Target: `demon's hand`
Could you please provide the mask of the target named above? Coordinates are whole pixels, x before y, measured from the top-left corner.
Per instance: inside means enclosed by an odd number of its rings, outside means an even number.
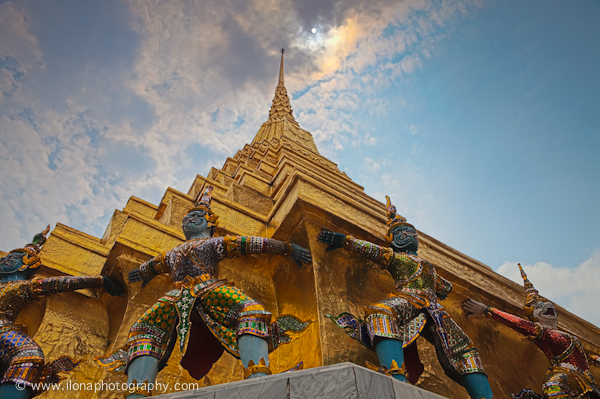
[[[317,235],[317,241],[328,244],[327,251],[332,251],[330,250],[338,249],[343,247],[343,240],[346,236],[346,235],[329,231],[329,230],[324,229]]]

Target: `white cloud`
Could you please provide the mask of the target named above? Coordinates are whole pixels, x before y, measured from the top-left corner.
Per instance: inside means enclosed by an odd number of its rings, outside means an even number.
[[[25,12],[21,9],[11,2],[0,3],[0,58],[10,57],[19,61],[21,70],[24,74],[30,68],[35,66],[39,67],[43,67],[43,58],[37,38],[30,31],[30,24]]]
[[[14,95],[21,86],[24,76],[33,68],[44,68],[43,57],[37,40],[34,35],[30,32],[30,26],[26,13],[11,2],[0,3],[0,105],[5,105],[6,101]]]
[[[366,180],[366,191],[373,197],[385,203],[385,196],[388,195],[400,214],[408,218],[411,223],[421,229],[430,224],[425,220],[428,214],[427,209],[431,207],[435,207],[437,199],[430,194],[430,189],[423,180],[423,174],[420,168],[408,159],[400,164],[395,156],[391,158],[384,158],[379,161],[379,166],[382,170],[381,175],[372,176]],[[418,206],[411,206],[411,204],[418,204]],[[427,231],[428,235],[433,232]],[[418,197],[417,201],[413,200]]]
[[[365,135],[354,140],[352,140],[352,146],[356,148],[364,146],[375,146],[378,142],[377,138],[374,137],[368,133],[365,134]]]
[[[307,111],[300,120],[313,133],[318,146],[323,154],[331,157],[344,149],[339,136],[355,135],[360,131],[368,131],[368,126],[349,110],[382,116],[386,114],[388,100],[380,98],[380,93],[389,87],[393,80],[414,72],[424,64],[421,57],[430,58],[440,44],[439,34],[434,29],[456,15],[463,13],[477,3],[468,1],[452,4],[420,1],[416,0],[403,3],[379,1],[369,3],[369,7],[360,8],[365,13],[360,13],[354,8],[344,9],[342,3],[338,3],[344,17],[338,25],[324,32],[323,46],[312,52],[317,68],[309,78],[320,81],[293,102],[297,109]],[[352,146],[357,147],[365,144],[373,145],[378,137],[373,135],[374,140],[370,142],[352,138]],[[385,28],[392,28],[391,33],[384,34]],[[395,98],[394,103],[401,103],[403,99]],[[395,60],[400,56],[400,62]]]
[[[154,108],[158,119],[145,134],[145,147],[160,164],[157,170],[168,171],[178,167],[170,158],[158,157],[166,151],[177,152],[190,143],[208,145],[225,156],[233,153],[240,147],[239,142],[249,141],[265,117],[274,88],[252,78],[253,71],[266,62],[259,55],[275,53],[282,40],[288,43],[286,79],[287,91],[305,90],[302,96],[293,100],[292,104],[302,126],[312,132],[322,153],[328,157],[344,149],[348,140],[354,146],[376,144],[377,136],[367,134],[363,139],[358,133],[369,129],[357,121],[356,112],[365,112],[381,115],[385,114],[386,100],[376,98],[378,91],[388,85],[390,77],[380,70],[366,71],[367,67],[385,63],[421,41],[431,47],[434,40],[424,41],[417,36],[425,31],[420,22],[405,29],[398,29],[389,37],[384,37],[383,32],[387,27],[409,22],[412,10],[422,11],[429,27],[427,34],[431,36],[434,26],[459,12],[443,4],[439,5],[420,0],[399,3],[387,0],[371,1],[368,6],[339,2],[326,2],[333,4],[337,17],[328,22],[319,17],[318,36],[304,29],[290,1],[250,2],[227,1],[199,4],[176,1],[168,2],[130,0],[130,7],[136,18],[135,28],[143,39],[135,69],[135,78],[130,83],[131,88]],[[408,54],[394,67],[404,73],[412,73],[423,64],[418,56]],[[245,42],[255,53],[257,65],[248,64],[248,59],[236,70],[240,51],[238,42]],[[365,75],[371,75],[370,84],[362,84]],[[235,124],[240,117],[245,122],[240,127]],[[246,76],[241,83],[235,75]],[[294,68],[289,68],[290,60],[295,61]],[[165,175],[163,180],[170,181],[171,176]],[[314,81],[319,83],[305,88]]]
[[[11,71],[6,68],[2,68],[0,71],[0,103],[1,105],[4,99],[4,96],[8,96],[16,91],[19,85],[19,80],[15,73]]]
[[[292,1],[207,0],[203,2],[129,0],[132,19],[128,22],[137,36],[131,65],[110,65],[110,69],[87,72],[88,64],[72,69],[82,76],[63,76],[60,93],[43,87],[45,82],[55,81],[57,68],[44,53],[43,42],[35,37],[26,8],[10,2],[0,3],[0,58],[11,61],[0,69],[0,185],[1,245],[4,250],[26,243],[40,226],[59,221],[100,237],[114,208],[122,208],[130,195],[153,194],[156,201],[168,185],[185,191],[196,173],[203,173],[237,151],[251,139],[266,118],[276,84],[279,47],[286,46],[286,83],[289,93],[304,93],[291,101],[300,124],[312,133],[322,154],[331,157],[351,146],[375,146],[380,138],[357,115],[362,112],[373,118],[385,116],[390,100],[379,97],[379,91],[388,87],[391,79],[413,72],[422,65],[418,54],[436,53],[433,28],[460,11],[445,10],[447,5],[418,0],[399,3],[394,0],[359,2],[324,1],[318,7],[331,6],[332,18],[318,17],[316,35],[305,29]],[[387,27],[398,27],[400,23],[407,26],[386,37],[383,33]],[[36,90],[52,92],[52,100],[44,102]],[[424,22],[408,24],[414,10]],[[368,164],[373,171],[381,169],[381,161]],[[401,70],[396,77],[388,75],[393,68]],[[132,102],[146,109],[141,115]],[[402,55],[401,62],[392,63],[398,54]]]
[[[600,250],[596,250],[581,264],[573,268],[560,268],[546,262],[537,262],[532,265],[522,265],[529,279],[534,285],[541,295],[556,303],[577,315],[598,326],[600,325],[600,315],[598,311],[598,287],[600,287]],[[524,284],[516,262],[505,262],[496,271],[517,283]]]
[[[408,56],[403,59],[400,63],[401,66],[404,73],[411,74],[418,68],[422,66],[422,63],[420,58],[416,56]]]
[[[380,163],[377,162],[370,158],[366,157],[363,163],[365,167],[366,168],[373,173],[377,172],[380,168],[381,167]]]
[[[377,144],[377,139],[369,134],[366,134],[364,138],[364,142],[366,145],[373,146]]]

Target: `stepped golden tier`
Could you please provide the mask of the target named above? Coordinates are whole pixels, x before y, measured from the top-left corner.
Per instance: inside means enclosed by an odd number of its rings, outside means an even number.
[[[378,301],[394,289],[392,276],[365,259],[347,251],[325,251],[326,247],[316,241],[317,234],[324,228],[383,245],[387,230],[385,204],[369,196],[331,161],[320,155],[310,133],[300,128],[294,117],[284,84],[282,56],[279,79],[268,120],[261,127],[253,141],[226,160],[222,168],[212,168],[206,177],[197,175],[187,194],[168,187],[159,204],[155,205],[135,197],[130,198],[123,210],[116,210],[102,238],[94,237],[59,223],[51,233],[40,255],[43,264],[38,275],[109,276],[124,282],[129,272],[148,259],[183,242],[182,220],[206,185],[214,186],[211,207],[220,220],[215,236],[230,234],[269,237],[302,245],[312,251],[313,263],[300,270],[289,257],[271,255],[251,256],[221,261],[218,274],[260,301],[275,316],[290,314],[315,321],[293,342],[278,349],[270,355],[273,374],[290,368],[300,361],[308,368],[347,362],[364,365],[366,361],[377,364],[376,354],[345,334],[327,316],[347,312],[362,315],[364,306]],[[460,305],[468,296],[516,315],[526,316],[522,309],[523,287],[497,274],[489,267],[419,231],[419,256],[433,264],[439,274],[453,284],[454,289],[442,305],[478,347],[496,398],[505,397],[526,387],[538,389],[544,382],[548,361],[541,351],[517,333],[504,325],[466,318]],[[153,279],[144,289],[140,284],[130,284],[125,297],[114,297],[89,289],[50,297],[25,309],[17,322],[27,325],[31,336],[40,344],[48,360],[64,355],[89,359],[68,377],[73,383],[126,382],[126,376],[113,374],[92,361],[92,357],[110,354],[126,341],[129,329],[145,310],[173,286],[167,275]],[[434,347],[419,336],[418,349],[425,368],[417,386],[450,398],[468,397],[466,391],[446,376],[436,359]],[[600,329],[557,306],[561,316],[559,329],[578,336],[587,352],[600,354]],[[242,363],[226,352],[198,384],[207,386],[243,379]],[[172,393],[177,383],[196,383],[179,364],[181,356],[177,345],[168,364],[158,377],[159,382],[169,384]],[[46,391],[40,398],[122,398],[123,391]],[[598,368],[591,368],[596,380],[600,380]]]

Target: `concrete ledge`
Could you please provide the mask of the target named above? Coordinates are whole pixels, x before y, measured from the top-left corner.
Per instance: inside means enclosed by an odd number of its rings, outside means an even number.
[[[406,383],[401,383],[390,377],[372,371],[352,363],[341,363],[339,364],[291,372],[254,379],[241,381],[202,388],[198,390],[179,392],[156,397],[164,399],[279,399],[443,399],[443,397]]]

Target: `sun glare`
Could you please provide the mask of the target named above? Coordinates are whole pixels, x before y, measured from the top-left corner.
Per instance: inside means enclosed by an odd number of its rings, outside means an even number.
[[[343,59],[356,50],[356,44],[358,39],[361,34],[361,30],[356,18],[349,18],[344,25],[335,27],[323,26],[313,27],[309,30],[305,30],[300,34],[299,39],[296,45],[304,50],[313,54],[317,57],[320,70],[313,78],[318,79],[339,69]]]

